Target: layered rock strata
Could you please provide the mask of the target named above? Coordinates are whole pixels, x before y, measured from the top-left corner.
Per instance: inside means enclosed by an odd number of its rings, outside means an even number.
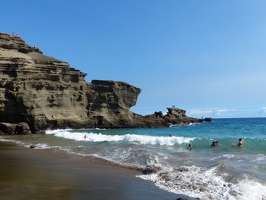
[[[182,119],[188,118],[182,115],[170,113],[166,116],[157,117],[156,115],[144,116],[131,112],[130,108],[136,104],[141,89],[133,86],[127,83],[118,81],[94,80],[90,83],[85,81],[86,74],[78,70],[71,67],[68,63],[43,54],[41,50],[36,47],[32,47],[26,44],[20,37],[12,36],[8,34],[0,33],[0,121],[6,123],[17,124],[23,122],[29,125],[29,131],[35,133],[48,128],[86,128],[95,127],[114,128],[137,127],[162,127],[169,126],[169,123],[178,122],[177,118]]]

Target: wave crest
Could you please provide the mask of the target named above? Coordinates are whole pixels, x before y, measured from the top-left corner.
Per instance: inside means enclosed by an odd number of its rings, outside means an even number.
[[[190,137],[168,136],[159,136],[139,135],[135,134],[115,135],[108,135],[100,133],[95,133],[91,132],[89,133],[73,132],[69,129],[63,129],[65,130],[59,129],[61,130],[50,130],[46,131],[46,134],[51,134],[57,137],[61,137],[67,139],[72,139],[77,141],[96,142],[122,142],[137,143],[145,145],[157,145],[170,146],[190,143],[190,142],[194,140],[195,138]],[[86,138],[84,137],[86,134]]]

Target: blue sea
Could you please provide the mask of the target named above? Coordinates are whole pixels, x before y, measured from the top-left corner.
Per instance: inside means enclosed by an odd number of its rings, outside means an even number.
[[[71,129],[47,130],[45,135],[4,136],[0,138],[3,141],[11,141],[24,146],[36,145],[36,149],[53,149],[58,152],[74,154],[85,158],[91,156],[110,161],[126,167],[134,168],[151,169],[156,170],[152,173],[147,173],[136,177],[146,180],[151,181],[157,186],[164,190],[175,193],[182,194],[201,199],[254,200],[266,200],[266,118],[234,118],[230,119],[215,119],[211,122],[205,122],[197,124],[191,124],[187,126],[172,126],[168,128],[144,129],[85,129],[75,130]],[[237,146],[239,138],[243,139],[244,143],[241,148]],[[211,147],[212,142],[218,141],[217,147]],[[187,149],[188,144],[192,144],[193,148],[191,151]]]

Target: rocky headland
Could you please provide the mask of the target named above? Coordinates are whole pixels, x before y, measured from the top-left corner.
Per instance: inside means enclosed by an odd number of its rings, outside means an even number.
[[[39,133],[48,128],[52,129],[59,128],[106,128],[167,127],[170,125],[182,125],[191,123],[202,122],[203,120],[186,116],[186,111],[178,108],[169,108],[166,116],[160,111],[150,115],[144,116],[131,112],[130,108],[136,104],[138,96],[142,90],[125,82],[109,80],[94,80],[90,83],[85,81],[86,74],[74,68],[70,67],[69,63],[44,55],[42,51],[37,47],[32,47],[28,45],[17,35],[12,36],[4,33],[0,33],[0,123],[0,134],[24,134]]]

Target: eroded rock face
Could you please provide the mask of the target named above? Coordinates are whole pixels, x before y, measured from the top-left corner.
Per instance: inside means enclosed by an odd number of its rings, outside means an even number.
[[[164,120],[172,125],[187,125],[191,123],[201,123],[203,120],[198,119],[190,117],[189,118],[186,114],[186,111],[182,109],[178,108],[177,108],[171,107],[173,108],[167,108],[168,110],[167,114],[164,116],[163,117]]]
[[[141,127],[146,128],[163,127],[167,127],[172,124],[177,125],[181,125],[203,121],[193,118],[187,117],[184,110],[175,108],[168,108],[168,112],[165,116],[161,111],[150,115],[144,116],[131,112],[130,108],[135,105],[141,89],[124,82],[115,81],[93,80],[90,84],[85,81],[86,74],[78,70],[73,68],[67,63],[45,55],[36,47],[32,47],[28,45],[19,37],[1,33],[0,34],[0,134],[27,134],[39,132],[42,133],[44,129],[51,128],[91,128],[95,127],[104,128],[128,128]]]
[[[86,74],[78,70],[73,68],[67,63],[45,55],[36,47],[31,47],[24,42],[20,37],[13,37],[7,34],[0,33],[0,121],[4,122],[15,123],[25,122],[29,125],[32,132],[37,132],[42,129],[51,128],[64,128],[68,127],[72,128],[91,127],[126,127],[135,126],[133,118],[136,115],[128,109],[136,104],[137,98],[142,90],[125,82],[111,81],[105,81],[93,80],[92,83],[87,83],[84,79]]]

